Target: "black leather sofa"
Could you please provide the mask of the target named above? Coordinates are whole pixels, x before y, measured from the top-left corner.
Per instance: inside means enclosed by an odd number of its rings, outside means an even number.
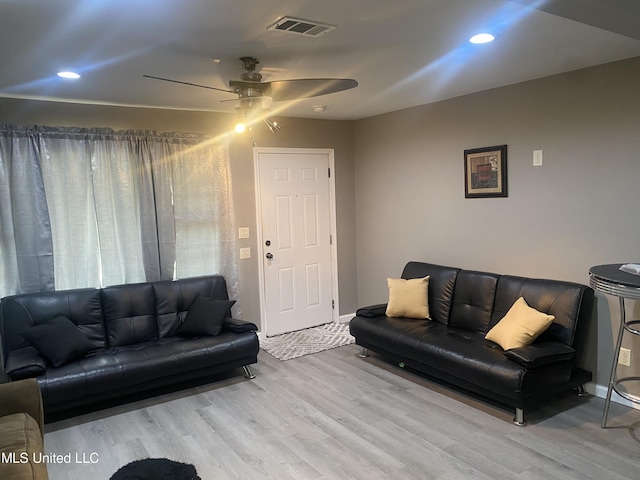
[[[554,394],[575,388],[584,395],[583,385],[591,380],[591,373],[575,365],[582,354],[584,336],[577,326],[584,327],[593,303],[593,291],[586,286],[568,282],[528,278],[473,271],[419,262],[408,262],[402,274],[404,280],[429,276],[428,293],[430,320],[385,316],[386,303],[359,309],[350,323],[350,331],[362,349],[365,357],[368,349],[402,366],[408,367],[452,385],[515,408],[515,424],[525,425],[524,411],[554,399]],[[530,307],[556,317],[553,322],[531,345],[505,350],[485,338],[485,334],[502,319],[519,297],[523,297]]]
[[[0,307],[0,326],[5,374],[12,380],[35,377],[42,393],[45,411],[47,415],[152,389],[207,377],[219,372],[243,367],[245,376],[253,378],[249,365],[257,362],[259,344],[255,324],[227,317],[230,307],[225,279],[219,274],[178,280],[121,285],[97,289],[92,288],[16,295],[3,298]],[[44,355],[27,340],[24,333],[33,327],[46,324],[48,329],[52,318],[69,318],[82,338],[90,343],[76,358],[65,359],[55,368],[50,356]],[[198,296],[227,308],[220,319],[222,327],[218,335],[185,333],[184,324],[191,313],[189,308]],[[59,335],[63,331],[47,330],[48,337]],[[59,343],[66,343],[66,338],[62,337]]]

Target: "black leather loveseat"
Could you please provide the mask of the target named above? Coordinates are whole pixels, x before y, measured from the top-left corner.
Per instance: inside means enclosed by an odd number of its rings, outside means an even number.
[[[392,361],[498,402],[515,408],[515,423],[524,424],[524,410],[542,403],[551,401],[555,393],[576,388],[583,392],[582,386],[591,380],[591,373],[576,366],[583,342],[577,339],[577,326],[585,323],[584,316],[588,314],[594,293],[586,286],[568,282],[527,278],[466,270],[418,262],[410,262],[404,267],[402,279],[416,279],[428,276],[428,306],[430,319],[408,318],[386,315],[387,303],[359,309],[350,324],[350,332],[364,349],[363,354],[369,349]],[[484,337],[507,313],[522,296],[530,307],[543,314],[554,315],[553,323],[529,345],[505,350]]]
[[[231,309],[224,278],[218,274],[180,280],[121,285],[97,289],[90,288],[17,295],[3,298],[0,307],[0,323],[5,374],[12,380],[35,377],[41,390],[46,415],[151,389],[209,376],[222,371],[243,367],[245,376],[252,377],[249,365],[257,362],[259,344],[254,324],[229,318]]]

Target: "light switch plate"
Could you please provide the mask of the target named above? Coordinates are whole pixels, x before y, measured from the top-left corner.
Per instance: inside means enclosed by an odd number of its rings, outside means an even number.
[[[239,235],[239,239],[246,239],[250,238],[250,232],[249,227],[241,227],[238,229]]]

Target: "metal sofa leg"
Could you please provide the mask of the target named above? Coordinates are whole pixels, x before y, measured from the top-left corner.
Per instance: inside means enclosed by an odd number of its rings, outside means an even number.
[[[591,395],[585,390],[584,385],[581,385],[577,387],[577,395],[582,398],[584,397],[588,397]]]
[[[246,365],[242,367],[244,372],[244,376],[248,379],[254,379],[256,376],[252,371],[249,365]]]
[[[525,426],[526,422],[524,418],[524,413],[523,409],[519,408],[515,408],[515,418],[513,419],[513,423],[518,426]]]
[[[369,357],[368,350],[367,348],[363,348],[361,353],[359,355],[360,358],[365,358]]]

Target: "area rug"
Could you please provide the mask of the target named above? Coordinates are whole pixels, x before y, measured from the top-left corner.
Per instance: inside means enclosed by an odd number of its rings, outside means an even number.
[[[320,326],[266,338],[260,341],[260,347],[267,352],[280,360],[284,361],[350,344],[355,343],[355,338],[349,334],[349,323],[329,323]]]
[[[120,468],[109,480],[201,480],[194,466],[190,464],[182,463],[163,458],[148,458],[132,462]]]

